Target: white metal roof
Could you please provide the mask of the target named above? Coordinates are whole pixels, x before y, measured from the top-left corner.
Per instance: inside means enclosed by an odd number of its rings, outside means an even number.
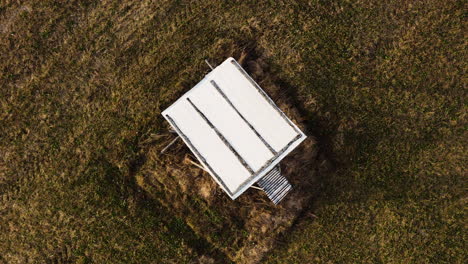
[[[231,198],[235,199],[276,165],[306,138],[304,134],[273,102],[233,58],[229,58],[208,74],[194,87],[175,102],[162,113],[167,120],[189,147],[200,162],[216,181]]]

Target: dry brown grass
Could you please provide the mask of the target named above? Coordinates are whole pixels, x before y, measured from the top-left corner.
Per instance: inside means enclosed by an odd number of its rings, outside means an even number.
[[[207,70],[203,58],[219,64],[227,55],[244,59],[250,71],[306,129],[307,133],[317,138],[317,148],[310,151],[311,160],[300,162],[313,168],[310,174],[312,188],[308,194],[314,197],[280,240],[264,248],[276,247],[263,261],[282,263],[332,262],[377,263],[466,263],[465,192],[466,150],[466,41],[464,37],[464,3],[460,1],[292,1],[228,2],[206,1],[108,1],[0,1],[0,263],[129,263],[220,262],[229,257],[239,260],[249,254],[247,241],[260,241],[260,236],[242,233],[265,224],[254,219],[234,225],[233,209],[236,205],[248,215],[250,205],[275,217],[284,213],[273,211],[259,193],[251,192],[233,203],[215,189],[207,176],[194,169],[190,172],[204,188],[205,199],[194,199],[195,193],[183,189],[186,171],[190,166],[178,164],[167,173],[166,158],[158,157],[156,148],[167,128],[159,112],[199,80]],[[169,181],[177,186],[177,193],[161,192]],[[221,228],[235,226],[218,235],[207,232]],[[274,233],[285,229],[295,217],[290,217]],[[288,171],[298,187],[300,178]],[[179,207],[172,207],[169,198],[178,201]],[[184,158],[174,155],[173,162]],[[220,210],[221,203],[227,211]]]

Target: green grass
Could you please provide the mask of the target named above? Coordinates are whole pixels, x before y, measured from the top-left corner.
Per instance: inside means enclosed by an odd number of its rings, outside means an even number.
[[[466,113],[466,42],[464,38],[464,3],[460,1],[360,1],[262,1],[258,3],[239,2],[195,1],[189,4],[181,1],[102,1],[31,1],[20,4],[15,1],[2,1],[0,7],[0,263],[184,263],[195,261],[221,262],[227,257],[193,229],[152,194],[148,195],[134,183],[148,142],[166,129],[159,112],[201,78],[207,70],[203,58],[218,63],[228,56],[245,52],[259,56],[269,65],[269,72],[304,117],[308,134],[317,137],[319,155],[326,160],[317,169],[320,187],[313,202],[296,221],[291,231],[284,233],[263,261],[270,263],[460,263],[466,262]],[[223,217],[213,208],[204,212],[216,225]]]

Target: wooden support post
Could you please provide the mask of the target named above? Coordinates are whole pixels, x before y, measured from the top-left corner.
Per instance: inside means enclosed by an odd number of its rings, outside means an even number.
[[[178,136],[175,138],[162,150],[161,151],[160,153],[162,154],[176,142],[179,137]]]
[[[205,62],[210,68],[212,71],[214,69],[210,63],[209,63],[207,59],[204,60]]]
[[[261,188],[253,185],[249,187],[255,189],[263,191],[265,190]]]
[[[203,166],[193,161],[189,158],[187,156],[186,160],[187,158],[188,162],[197,167],[207,172],[208,172]]]

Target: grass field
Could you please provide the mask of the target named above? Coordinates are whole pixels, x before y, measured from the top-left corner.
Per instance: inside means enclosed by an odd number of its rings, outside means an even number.
[[[220,246],[199,232],[155,194],[139,186],[138,178],[149,144],[167,131],[160,112],[199,80],[207,70],[203,58],[217,64],[227,57],[244,54],[263,59],[275,83],[303,117],[307,134],[316,139],[320,163],[316,170],[320,188],[313,190],[314,199],[302,212],[290,229],[279,236],[274,246],[261,260],[266,263],[467,263],[466,202],[466,149],[467,141],[465,3],[461,1],[228,1],[7,1],[0,2],[0,263],[223,263],[231,261]]]

